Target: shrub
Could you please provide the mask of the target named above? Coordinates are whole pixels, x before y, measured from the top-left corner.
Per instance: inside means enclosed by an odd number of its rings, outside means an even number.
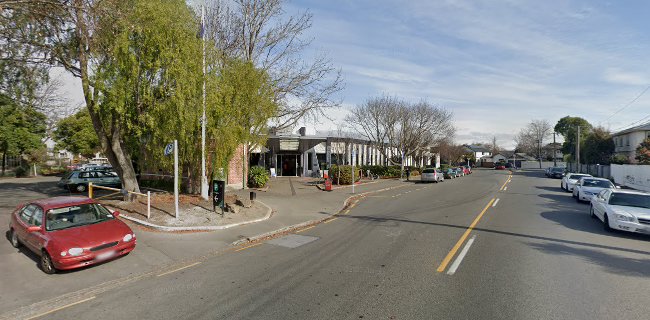
[[[250,168],[248,178],[248,186],[254,188],[261,188],[265,186],[269,180],[269,175],[267,171],[264,167],[259,166],[255,166]]]
[[[328,171],[333,183],[338,183],[342,185],[347,185],[352,184],[352,166],[346,165],[337,166],[333,164],[329,171]],[[361,168],[355,167],[355,182],[360,180]]]
[[[410,175],[413,176],[419,176],[420,174],[420,173],[419,169],[412,169]]]
[[[25,177],[29,175],[29,168],[23,167],[25,166],[21,166],[17,168],[16,168],[15,172],[15,176],[18,177]]]

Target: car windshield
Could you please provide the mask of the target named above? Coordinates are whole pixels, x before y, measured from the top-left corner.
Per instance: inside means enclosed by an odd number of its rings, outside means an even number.
[[[584,177],[589,177],[589,175],[577,174],[573,174],[569,177],[570,178],[568,179],[577,180]]]
[[[66,173],[62,178],[61,180],[67,180],[71,178],[71,176],[75,173],[71,171],[71,172]]]
[[[609,181],[605,180],[600,180],[586,179],[588,180],[584,180],[583,185],[584,187],[588,187],[607,188],[613,188],[613,184]]]
[[[84,204],[54,209],[48,210],[47,217],[46,230],[52,231],[87,225],[109,220],[114,219],[113,215],[108,210],[102,206],[97,204]]]
[[[552,168],[551,171],[554,172],[563,172],[564,170],[564,168]]]
[[[424,168],[423,173],[434,173],[436,172],[435,169],[425,169]]]
[[[614,193],[610,196],[609,203],[610,205],[614,205],[634,207],[645,208],[650,209],[650,195],[635,194],[621,193]]]

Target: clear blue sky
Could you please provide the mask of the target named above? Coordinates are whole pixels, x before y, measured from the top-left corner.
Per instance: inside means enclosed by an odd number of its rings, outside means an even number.
[[[329,54],[334,64],[342,69],[347,88],[341,93],[345,106],[362,103],[367,97],[387,93],[415,101],[422,98],[453,110],[459,130],[458,142],[489,141],[495,134],[502,146],[513,147],[513,135],[531,119],[547,119],[554,125],[559,118],[567,115],[584,117],[594,125],[602,125],[614,131],[650,115],[650,91],[616,115],[611,116],[650,86],[650,1],[507,1],[485,0],[448,1],[416,0],[407,1],[329,0],[297,0],[288,2],[288,14],[308,9],[314,14],[313,26],[306,36],[314,39],[313,48]]]

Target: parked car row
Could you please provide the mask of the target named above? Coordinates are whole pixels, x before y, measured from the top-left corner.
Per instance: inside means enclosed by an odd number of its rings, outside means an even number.
[[[459,167],[442,169],[436,168],[427,168],[422,171],[421,178],[421,182],[444,182],[445,179],[451,179],[468,175],[472,173],[471,166],[465,165],[467,166],[461,166]]]
[[[590,217],[599,219],[603,223],[604,229],[608,231],[617,230],[646,234],[650,234],[650,193],[634,190],[623,190],[607,179],[595,177],[587,174],[575,173],[565,173],[560,184],[561,189],[567,192],[572,192],[572,196],[578,202],[585,202],[590,204],[589,209]],[[551,167],[551,176],[553,171]]]

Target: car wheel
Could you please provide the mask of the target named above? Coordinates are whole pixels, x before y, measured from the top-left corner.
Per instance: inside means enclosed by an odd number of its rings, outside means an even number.
[[[590,206],[590,217],[595,219],[598,217],[595,214],[593,206]]]
[[[81,184],[80,184],[76,186],[75,189],[78,192],[85,192],[87,187],[85,185]]]
[[[581,203],[582,201],[580,199],[579,193],[575,198],[576,202]]]
[[[40,267],[43,272],[47,274],[52,274],[56,273],[56,270],[52,262],[52,260],[49,254],[45,251],[43,251],[41,256],[40,263]]]
[[[604,230],[608,232],[612,232],[613,230],[609,224],[609,220],[607,215],[605,212],[603,222]]]
[[[11,229],[10,232],[10,239],[11,243],[14,248],[19,248],[21,244],[15,231],[13,230],[15,229]]]

